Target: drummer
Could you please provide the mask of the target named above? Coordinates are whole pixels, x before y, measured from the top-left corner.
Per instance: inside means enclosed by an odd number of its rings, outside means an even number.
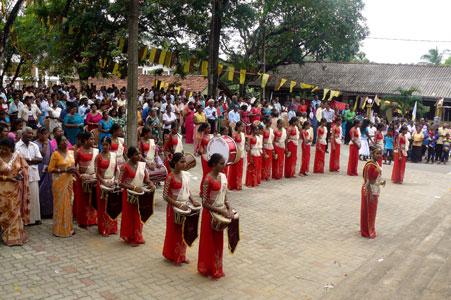
[[[224,275],[222,267],[223,245],[223,231],[216,231],[211,228],[212,217],[211,212],[219,214],[226,218],[233,219],[233,213],[226,196],[227,188],[227,178],[222,172],[225,166],[225,159],[219,154],[215,153],[211,157],[208,163],[211,170],[206,177],[203,186],[204,191],[202,197],[203,203],[198,260],[198,271],[205,276],[210,276],[214,279],[218,279]]]
[[[116,175],[117,165],[116,154],[110,151],[112,140],[111,138],[104,136],[101,141],[102,151],[97,155],[96,160],[97,188],[97,201],[98,223],[98,232],[104,236],[107,236],[111,234],[116,234],[118,230],[117,224],[117,220],[113,221],[106,214],[106,200],[101,195],[101,186],[109,188],[114,188]]]
[[[158,169],[163,167],[163,163],[159,155],[159,149],[156,142],[153,138],[152,131],[150,127],[144,127],[141,132],[139,146],[141,157],[142,155],[141,161],[146,162],[146,164],[148,171],[154,171],[156,167]],[[148,178],[151,180],[153,178]],[[153,182],[156,183],[158,182]]]
[[[241,155],[237,163],[230,165],[228,176],[228,188],[231,190],[242,190],[243,172],[243,165],[245,154],[246,156],[245,150],[245,146],[246,140],[244,131],[245,129],[245,124],[240,121],[236,123],[236,131],[233,135],[233,138],[237,146],[239,151],[238,151],[237,155]]]
[[[122,219],[121,223],[120,236],[125,242],[130,243],[134,248],[145,243],[142,235],[143,225],[141,222],[137,204],[132,204],[128,202],[128,194],[127,189],[142,194],[144,185],[148,186],[151,193],[155,190],[155,185],[149,180],[146,169],[146,164],[140,161],[141,156],[138,149],[135,147],[130,147],[127,151],[128,162],[124,164],[121,170],[119,187],[124,188],[122,196]]]
[[[95,225],[97,222],[97,213],[95,208],[91,206],[91,193],[84,192],[83,186],[83,182],[92,182],[94,185],[96,181],[95,166],[95,160],[99,152],[97,148],[93,148],[95,141],[93,135],[89,132],[84,132],[81,138],[82,145],[75,153],[75,165],[78,167],[80,176],[76,181],[74,199],[77,222],[80,228],[87,229],[87,226]]]
[[[229,127],[225,126],[222,126],[220,130],[220,136],[229,136]],[[230,165],[226,165],[223,172],[228,178],[229,166]]]
[[[175,123],[172,123],[170,132],[166,138],[165,141],[166,141],[164,149],[165,157],[165,165],[169,173],[170,168],[169,163],[172,159],[173,154],[179,152],[183,153],[183,150],[182,135],[178,133],[179,127],[178,122],[173,122]]]
[[[250,187],[254,187],[258,186],[258,175],[257,177],[258,170],[262,170],[259,165],[261,156],[258,142],[258,138],[259,130],[257,125],[251,125],[250,130],[251,130],[251,134],[248,139],[248,149],[251,149],[248,153],[248,164],[246,174],[246,186]]]
[[[201,134],[201,139],[199,147],[199,154],[201,155],[201,159],[203,172],[202,180],[201,181],[200,194],[202,197],[203,186],[203,182],[205,178],[205,177],[211,170],[212,169],[208,166],[208,162],[207,147],[209,142],[213,136],[213,135],[209,133],[211,132],[211,128],[210,124],[206,122],[207,123],[202,123],[200,127],[199,126],[199,131]]]
[[[172,171],[166,178],[164,187],[163,198],[168,202],[166,216],[166,233],[163,251],[163,256],[167,259],[171,261],[177,266],[181,266],[181,263],[189,264],[189,260],[186,259],[186,246],[183,240],[183,236],[182,224],[176,224],[174,221],[174,207],[184,210],[188,209],[187,202],[191,202],[193,206],[198,207],[202,205],[198,202],[193,200],[192,196],[189,189],[190,174],[184,170],[186,167],[186,160],[184,154],[178,152],[173,155],[170,165]]]
[[[123,131],[121,126],[116,123],[114,123],[111,128],[110,130],[111,138],[111,152],[116,154],[117,162],[117,167],[119,171],[125,162],[125,158],[124,155],[126,151],[126,147],[124,138],[122,138],[122,135]]]

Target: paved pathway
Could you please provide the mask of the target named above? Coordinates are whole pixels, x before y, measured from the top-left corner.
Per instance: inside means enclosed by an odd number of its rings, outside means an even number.
[[[121,241],[117,235],[106,238],[97,234],[95,226],[86,231],[77,228],[77,234],[71,238],[63,239],[53,237],[51,233],[51,220],[45,220],[43,225],[26,228],[31,241],[23,247],[7,247],[0,244],[0,299],[280,299],[317,299],[325,294],[328,286],[333,286],[354,273],[363,264],[376,253],[387,247],[404,228],[431,206],[450,188],[449,166],[407,164],[405,184],[401,185],[388,184],[382,192],[376,223],[378,237],[374,240],[367,240],[359,237],[360,191],[362,176],[350,177],[345,175],[348,151],[346,145],[342,151],[342,172],[291,179],[273,180],[264,183],[258,188],[229,193],[230,201],[240,213],[241,241],[235,254],[231,255],[224,244],[224,270],[227,276],[217,281],[212,281],[199,275],[196,270],[198,242],[186,253],[192,264],[178,268],[166,262],[161,255],[164,239],[166,206],[161,196],[162,187],[158,190],[155,214],[144,227],[144,237],[147,243],[141,247],[133,248]],[[198,165],[192,172],[192,193],[198,194],[202,166]],[[390,179],[392,166],[384,166],[384,179]]]

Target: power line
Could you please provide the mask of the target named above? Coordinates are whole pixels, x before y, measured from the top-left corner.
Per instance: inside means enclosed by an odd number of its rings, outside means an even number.
[[[451,41],[435,40],[423,40],[411,39],[393,38],[372,37],[367,37],[367,39],[383,40],[396,41],[413,42],[422,42],[439,43],[451,43]]]

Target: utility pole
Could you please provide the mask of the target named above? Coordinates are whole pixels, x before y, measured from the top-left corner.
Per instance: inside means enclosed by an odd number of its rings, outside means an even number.
[[[265,37],[266,39],[265,34],[265,22],[263,19],[263,27],[262,31],[263,33],[262,52],[263,60],[262,73],[265,74],[266,72],[266,60]],[[266,100],[266,87],[265,87],[263,88],[262,89],[262,100]]]
[[[126,144],[128,146],[137,146],[138,143],[137,138],[137,105],[138,97],[137,99],[138,85],[138,24],[139,4],[138,0],[129,0],[128,43],[128,60],[127,83],[127,121]]]

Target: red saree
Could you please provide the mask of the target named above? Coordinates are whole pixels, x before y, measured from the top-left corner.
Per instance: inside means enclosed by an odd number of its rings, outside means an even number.
[[[100,183],[98,179],[96,191],[97,195],[97,205],[98,227],[98,232],[104,236],[108,236],[108,235],[117,233],[118,229],[117,222],[110,219],[106,212],[106,201],[102,196],[101,198]],[[109,165],[111,161],[104,161],[99,153],[96,160],[97,170],[100,171],[105,172]]]
[[[271,138],[273,139],[273,132],[271,135],[271,129],[270,127],[270,131],[266,131],[266,127],[263,133],[263,148],[264,148],[262,156],[262,180],[269,180],[271,176],[271,170],[273,155],[273,149],[274,149]]]
[[[362,184],[361,195],[361,218],[360,222],[361,232],[362,237],[372,238],[376,237],[375,225],[375,221],[377,209],[378,199],[378,195],[372,195],[372,200],[370,200],[370,195],[366,189],[366,182],[369,180],[376,180],[378,177],[380,172],[374,162],[368,162],[365,166],[363,170],[364,183]]]
[[[342,133],[341,132],[341,128],[334,126],[331,130],[331,140],[330,138],[331,146],[330,159],[329,164],[329,168],[330,172],[332,172],[339,171],[340,167],[340,157],[341,137]]]
[[[352,176],[358,176],[358,170],[357,172],[358,166],[359,154],[359,150],[358,146],[351,141],[350,143],[349,150],[349,157],[348,164],[347,175]],[[358,138],[359,136],[357,129],[353,126],[350,131],[350,134],[351,140],[354,138]]]
[[[261,156],[257,156],[259,155],[257,148],[257,139],[251,135],[250,140],[250,145],[251,149],[248,153],[248,163],[246,175],[246,183],[245,181],[246,186],[250,187],[254,187],[258,186],[258,172],[260,169]],[[252,158],[253,164],[251,164],[251,156]]]
[[[143,225],[140,219],[138,208],[138,205],[130,204],[127,200],[127,191],[125,188],[122,193],[122,218],[121,223],[120,236],[124,241],[128,243],[139,244],[143,244],[144,240],[142,235]],[[135,172],[130,168],[128,164],[124,164],[121,171],[121,182],[124,183],[125,182],[130,184],[133,180],[135,176]]]
[[[198,272],[205,276],[210,276],[213,278],[219,278],[224,276],[222,259],[223,255],[223,231],[216,231],[211,228],[211,215],[209,210],[202,208],[202,218],[200,236],[198,260]],[[207,198],[211,200],[212,192],[218,192],[221,187],[221,181],[215,181],[210,176],[208,179]]]
[[[318,127],[317,131],[317,135],[318,139],[316,145],[315,159],[314,162],[313,173],[324,173],[325,157],[326,146],[325,142],[326,128],[322,129],[321,127]]]
[[[394,162],[391,180],[394,183],[399,183],[399,184],[403,183],[404,173],[405,173],[406,161],[406,155],[404,155],[403,151],[399,152],[395,147],[394,152]],[[399,143],[401,149],[405,149],[406,145],[406,138],[401,135],[399,135],[398,140],[398,145]],[[400,158],[401,155],[401,160]]]
[[[228,189],[233,190],[241,190],[242,188],[242,183],[244,160],[242,157],[238,162],[229,166],[228,177]],[[233,137],[239,149],[241,144],[242,143],[246,142],[242,140],[239,133],[234,133]],[[246,154],[244,151],[240,153],[243,158]]]
[[[277,130],[278,129],[274,130],[274,150],[276,155],[274,157],[273,155],[272,166],[272,178],[277,179],[279,179],[283,177],[284,156],[285,156],[285,143],[284,139],[282,142],[282,137],[283,133],[282,132],[278,132]]]
[[[204,154],[201,155],[201,161],[203,173],[202,178],[200,185],[200,195],[202,198],[203,190],[203,183],[206,176],[211,172],[212,168],[208,167],[208,163],[206,151],[207,146],[211,137],[211,135],[202,135],[202,137],[200,145],[200,152]]]
[[[75,192],[74,196],[76,200],[76,215],[77,223],[82,226],[89,226],[97,224],[97,212],[95,208],[91,206],[90,201],[90,193],[86,193],[83,191],[83,187],[81,178],[76,178]],[[78,155],[76,158],[76,166],[79,165],[84,167],[88,166],[94,154],[88,154],[84,153],[83,149],[79,147],[78,151]]]
[[[165,258],[174,262],[174,264],[180,264],[186,260],[186,246],[183,240],[182,224],[178,224],[174,223],[174,211],[172,205],[168,203],[166,213],[166,232],[163,250],[163,255]],[[177,182],[172,173],[169,173],[166,179],[164,187],[164,194],[177,198],[179,192],[182,187],[182,182]]]
[[[287,130],[287,137],[288,135],[287,149],[288,153],[290,153],[285,156],[285,177],[288,178],[294,177],[296,174],[297,155],[298,145],[298,136],[296,128],[290,126]]]
[[[306,141],[311,139],[307,130],[303,130],[302,133],[303,140],[302,143],[302,161],[301,165],[300,174],[305,175],[309,172],[310,159],[310,155],[311,149],[310,142],[306,142]]]

